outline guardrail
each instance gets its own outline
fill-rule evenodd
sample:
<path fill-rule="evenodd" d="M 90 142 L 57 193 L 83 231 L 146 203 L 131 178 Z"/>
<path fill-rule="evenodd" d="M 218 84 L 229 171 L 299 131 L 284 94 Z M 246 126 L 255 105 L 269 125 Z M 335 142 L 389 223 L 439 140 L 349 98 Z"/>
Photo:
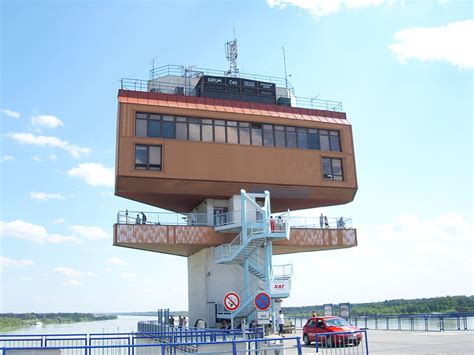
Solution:
<path fill-rule="evenodd" d="M 41 337 L 45 339 L 55 336 L 56 344 L 44 342 L 42 344 L 2 345 L 0 350 L 3 355 L 43 352 L 49 354 L 91 355 L 109 353 L 117 355 L 129 355 L 137 353 L 156 354 L 173 354 L 185 352 L 231 354 L 247 354 L 251 351 L 270 350 L 296 350 L 297 354 L 302 354 L 300 338 L 295 337 L 264 339 L 260 338 L 242 339 L 232 339 L 222 340 L 217 337 L 212 340 L 206 339 L 202 341 L 197 337 L 193 339 L 177 338 L 169 333 L 115 333 L 113 334 L 90 334 L 81 339 L 85 343 L 72 345 L 66 342 L 77 334 L 62 334 L 62 337 L 53 334 L 41 335 L 34 335 L 30 337 Z M 25 335 L 10 335 L 20 337 Z M 217 329 L 212 333 L 217 334 Z M 3 336 L 3 342 L 7 336 Z"/>
<path fill-rule="evenodd" d="M 318 333 L 313 335 L 315 344 L 316 353 L 329 354 L 369 354 L 367 332 L 363 329 L 358 331 L 338 332 Z M 306 344 L 313 339 L 311 336 Z"/>

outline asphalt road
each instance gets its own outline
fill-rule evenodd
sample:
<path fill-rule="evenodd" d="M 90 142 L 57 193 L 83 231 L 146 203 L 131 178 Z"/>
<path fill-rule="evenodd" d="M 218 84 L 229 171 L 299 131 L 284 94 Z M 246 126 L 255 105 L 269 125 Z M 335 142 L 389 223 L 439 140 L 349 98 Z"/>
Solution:
<path fill-rule="evenodd" d="M 474 332 L 470 331 L 434 332 L 389 331 L 373 330 L 368 330 L 368 344 L 369 354 L 416 355 L 429 355 L 434 354 L 439 355 L 443 354 L 450 355 L 474 355 Z M 361 344 L 357 347 L 320 349 L 318 354 L 325 355 L 361 355 L 366 353 L 364 344 Z M 311 343 L 311 346 L 303 346 L 303 353 L 308 354 L 315 353 L 315 345 Z M 297 354 L 296 350 L 286 350 L 284 354 Z M 301 335 L 300 330 L 294 335 Z M 291 346 L 290 341 L 284 346 Z M 288 334 L 287 337 L 294 336 Z"/>

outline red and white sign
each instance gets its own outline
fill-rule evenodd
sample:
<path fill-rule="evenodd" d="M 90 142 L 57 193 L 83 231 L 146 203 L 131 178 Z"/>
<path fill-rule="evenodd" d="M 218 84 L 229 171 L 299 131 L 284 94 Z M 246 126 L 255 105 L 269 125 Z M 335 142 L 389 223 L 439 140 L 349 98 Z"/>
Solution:
<path fill-rule="evenodd" d="M 255 306 L 258 310 L 265 311 L 270 308 L 271 304 L 271 298 L 269 294 L 265 292 L 259 292 L 255 297 L 254 302 Z"/>
<path fill-rule="evenodd" d="M 235 292 L 228 292 L 224 297 L 224 307 L 229 311 L 235 311 L 240 305 L 240 299 L 239 295 Z"/>
<path fill-rule="evenodd" d="M 290 280 L 288 279 L 276 279 L 271 281 L 271 294 L 274 295 L 280 295 L 289 294 L 290 290 Z"/>

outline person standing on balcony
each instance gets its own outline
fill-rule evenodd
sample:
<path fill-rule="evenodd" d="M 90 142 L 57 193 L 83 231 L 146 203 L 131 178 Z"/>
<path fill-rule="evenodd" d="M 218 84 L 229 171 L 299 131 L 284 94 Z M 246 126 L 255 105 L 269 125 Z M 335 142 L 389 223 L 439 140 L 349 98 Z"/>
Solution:
<path fill-rule="evenodd" d="M 324 216 L 324 220 L 325 228 L 328 229 L 329 228 L 329 224 L 327 216 Z"/>
<path fill-rule="evenodd" d="M 277 321 L 278 322 L 279 330 L 279 336 L 284 336 L 284 316 L 281 309 L 280 309 Z"/>
<path fill-rule="evenodd" d="M 140 224 L 140 217 L 138 213 L 136 216 L 136 221 L 135 222 L 136 224 Z"/>
<path fill-rule="evenodd" d="M 270 218 L 270 225 L 271 231 L 272 233 L 275 229 L 276 225 L 276 221 L 273 217 L 272 215 Z"/>
<path fill-rule="evenodd" d="M 142 216 L 142 224 L 146 224 L 147 219 L 146 215 L 142 212 L 140 212 Z"/>
<path fill-rule="evenodd" d="M 324 217 L 322 213 L 321 214 L 319 220 L 320 224 L 320 228 L 323 229 L 324 223 Z"/>

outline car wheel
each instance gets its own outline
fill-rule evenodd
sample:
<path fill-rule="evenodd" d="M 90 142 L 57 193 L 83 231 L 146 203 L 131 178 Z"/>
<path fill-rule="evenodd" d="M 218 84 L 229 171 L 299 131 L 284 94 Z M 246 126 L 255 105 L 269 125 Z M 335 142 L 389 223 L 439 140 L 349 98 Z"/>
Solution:
<path fill-rule="evenodd" d="M 303 337 L 303 341 L 305 345 L 310 345 L 311 343 L 307 334 L 304 334 Z"/>

